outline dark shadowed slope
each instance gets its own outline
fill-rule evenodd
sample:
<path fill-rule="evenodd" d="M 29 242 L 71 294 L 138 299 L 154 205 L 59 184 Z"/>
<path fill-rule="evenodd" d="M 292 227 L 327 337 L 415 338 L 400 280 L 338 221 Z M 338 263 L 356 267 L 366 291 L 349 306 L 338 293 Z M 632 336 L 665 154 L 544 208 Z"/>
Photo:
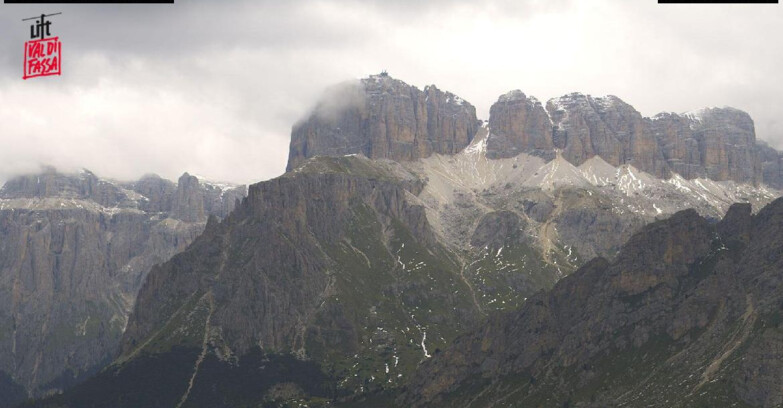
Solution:
<path fill-rule="evenodd" d="M 691 209 L 645 227 L 630 239 L 613 263 L 597 257 L 547 292 L 532 297 L 519 311 L 493 317 L 485 326 L 457 339 L 454 345 L 424 365 L 399 401 L 403 405 L 456 407 L 599 406 L 752 406 L 771 407 L 783 404 L 783 354 L 783 331 L 781 315 L 783 295 L 783 199 L 777 200 L 752 217 L 750 205 L 734 205 L 720 224 L 710 224 Z"/>

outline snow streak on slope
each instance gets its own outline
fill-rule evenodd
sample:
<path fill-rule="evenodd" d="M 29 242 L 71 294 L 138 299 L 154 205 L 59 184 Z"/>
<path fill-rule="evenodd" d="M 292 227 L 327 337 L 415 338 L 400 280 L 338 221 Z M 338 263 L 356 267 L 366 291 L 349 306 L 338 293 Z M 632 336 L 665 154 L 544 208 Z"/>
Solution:
<path fill-rule="evenodd" d="M 415 173 L 423 175 L 427 178 L 427 193 L 424 197 L 429 197 L 432 204 L 453 202 L 455 193 L 462 192 L 479 191 L 499 183 L 505 183 L 520 184 L 536 170 L 545 164 L 543 159 L 527 155 L 521 155 L 509 159 L 491 160 L 485 156 L 488 131 L 486 127 L 481 129 L 472 143 L 461 152 L 453 156 L 437 154 L 406 165 Z"/>
<path fill-rule="evenodd" d="M 405 194 L 410 203 L 423 206 L 429 224 L 441 242 L 454 251 L 461 266 L 460 278 L 473 290 L 481 294 L 477 301 L 487 310 L 500 310 L 518 304 L 528 295 L 549 285 L 576 269 L 585 260 L 598 256 L 611 257 L 630 236 L 643 225 L 687 208 L 693 208 L 703 215 L 715 218 L 722 217 L 732 203 L 750 201 L 757 210 L 780 194 L 762 187 L 709 180 L 686 180 L 676 175 L 668 180 L 659 179 L 628 164 L 614 167 L 596 155 L 576 167 L 557 153 L 549 163 L 536 156 L 523 153 L 511 158 L 491 159 L 486 158 L 486 142 L 491 130 L 483 126 L 470 145 L 456 155 L 435 155 L 412 162 L 399 163 L 394 171 L 398 178 L 415 178 L 425 181 L 423 191 Z M 374 160 L 375 165 L 384 165 L 384 161 Z M 370 160 L 358 157 L 352 160 Z"/>
<path fill-rule="evenodd" d="M 646 186 L 654 182 L 654 178 L 648 174 L 641 172 L 629 164 L 626 164 L 619 167 L 616 172 L 617 188 L 627 196 L 635 192 L 645 191 Z"/>
<path fill-rule="evenodd" d="M 653 176 L 639 170 L 629 164 L 622 165 L 616 168 L 607 163 L 599 156 L 594 156 L 578 167 L 584 176 L 593 186 L 614 188 L 618 192 L 630 196 L 636 193 L 645 191 L 650 186 L 655 185 L 658 180 Z"/>
<path fill-rule="evenodd" d="M 594 156 L 583 163 L 579 168 L 585 178 L 592 184 L 596 186 L 605 186 L 610 184 L 614 179 L 616 177 L 617 169 L 605 161 L 599 156 Z"/>
<path fill-rule="evenodd" d="M 756 210 L 778 196 L 780 192 L 761 186 L 745 185 L 730 181 L 716 181 L 705 179 L 687 180 L 676 174 L 667 180 L 659 179 L 628 164 L 614 167 L 596 155 L 577 167 L 563 158 L 558 152 L 555 159 L 547 162 L 540 158 L 523 153 L 511 158 L 493 160 L 486 158 L 486 140 L 491 130 L 485 126 L 481 128 L 473 142 L 460 153 L 452 156 L 436 155 L 403 165 L 409 170 L 427 180 L 425 190 L 417 197 L 427 210 L 428 219 L 438 232 L 449 235 L 454 240 L 466 242 L 480 216 L 493 211 L 511 209 L 529 223 L 533 223 L 525 212 L 520 211 L 520 202 L 539 202 L 548 196 L 557 210 L 549 215 L 562 213 L 563 206 L 592 204 L 570 202 L 558 205 L 562 191 L 581 191 L 597 200 L 616 214 L 634 214 L 648 221 L 691 207 L 706 217 L 722 217 L 730 205 L 736 202 L 750 202 Z M 535 228 L 531 228 L 530 235 L 536 235 Z"/>
<path fill-rule="evenodd" d="M 550 191 L 557 188 L 570 187 L 579 187 L 586 188 L 592 186 L 582 174 L 577 167 L 574 166 L 562 157 L 558 150 L 554 159 L 539 169 L 529 178 L 522 183 L 523 186 L 530 187 L 536 187 L 541 189 Z"/>

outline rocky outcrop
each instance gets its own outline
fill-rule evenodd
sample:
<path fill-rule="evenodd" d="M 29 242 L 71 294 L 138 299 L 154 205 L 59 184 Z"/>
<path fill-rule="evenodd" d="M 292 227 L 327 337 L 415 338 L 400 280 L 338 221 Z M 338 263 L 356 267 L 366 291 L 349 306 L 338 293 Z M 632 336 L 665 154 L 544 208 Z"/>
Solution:
<path fill-rule="evenodd" d="M 177 189 L 177 184 L 153 174 L 154 175 L 146 175 L 139 180 L 133 183 L 132 189 L 148 199 L 140 201 L 141 210 L 147 212 L 170 212 L 174 206 L 172 205 Z"/>
<path fill-rule="evenodd" d="M 349 154 L 362 154 L 369 158 L 386 158 L 399 161 L 419 159 L 435 153 L 454 154 L 468 145 L 477 131 L 478 123 L 474 107 L 455 95 L 440 90 L 433 85 L 425 87 L 423 91 L 382 73 L 359 81 L 340 84 L 327 91 L 309 116 L 293 126 L 287 170 L 292 170 L 306 159 L 317 155 L 338 156 Z"/>
<path fill-rule="evenodd" d="M 500 97 L 490 110 L 490 136 L 487 143 L 487 156 L 491 158 L 513 157 L 521 152 L 531 153 L 548 159 L 554 157 L 553 149 L 561 149 L 563 157 L 576 166 L 595 156 L 599 156 L 613 166 L 627 164 L 660 178 L 668 178 L 673 171 L 688 179 L 707 178 L 718 181 L 729 180 L 753 184 L 763 182 L 774 187 L 781 185 L 779 153 L 770 148 L 757 147 L 753 122 L 747 113 L 731 108 L 711 108 L 684 114 L 663 113 L 646 119 L 630 105 L 614 96 L 598 97 L 574 93 L 550 100 L 544 109 L 537 100 L 518 91 L 513 91 Z"/>
<path fill-rule="evenodd" d="M 658 115 L 652 119 L 653 132 L 659 138 L 664 157 L 673 169 L 679 169 L 678 173 L 687 178 L 709 178 L 715 180 L 731 180 L 755 184 L 762 181 L 761 166 L 757 153 L 755 134 L 753 121 L 747 113 L 731 108 L 708 108 L 682 115 L 670 114 Z"/>
<path fill-rule="evenodd" d="M 629 240 L 613 263 L 598 257 L 558 283 L 552 291 L 531 297 L 519 311 L 493 317 L 485 325 L 456 340 L 452 346 L 425 364 L 398 403 L 408 406 L 491 406 L 501 402 L 509 406 L 583 406 L 587 407 L 644 405 L 689 406 L 728 406 L 736 404 L 764 407 L 778 406 L 783 399 L 780 387 L 780 349 L 782 328 L 779 309 L 783 296 L 783 283 L 779 273 L 783 266 L 777 243 L 783 238 L 783 199 L 777 200 L 752 217 L 749 205 L 733 206 L 722 221 L 714 226 L 690 209 L 645 227 Z M 481 396 L 479 402 L 466 396 Z"/>
<path fill-rule="evenodd" d="M 543 105 L 535 98 L 529 98 L 519 90 L 514 90 L 500 97 L 496 103 L 492 105 L 490 112 L 489 127 L 493 131 L 487 142 L 487 156 L 491 158 L 504 158 L 513 157 L 523 152 L 531 153 L 553 159 L 553 148 L 552 123 Z"/>
<path fill-rule="evenodd" d="M 120 205 L 127 199 L 127 195 L 122 191 L 120 186 L 100 179 L 88 170 L 82 170 L 78 177 L 58 173 L 54 168 L 47 167 L 39 174 L 20 176 L 7 181 L 0 191 L 0 198 L 9 199 L 38 198 L 42 199 L 56 197 L 65 198 L 88 199 L 102 206 L 109 207 Z"/>
<path fill-rule="evenodd" d="M 244 186 L 214 186 L 183 175 L 184 186 L 149 175 L 138 182 L 125 183 L 102 179 L 87 170 L 77 175 L 62 174 L 48 168 L 41 174 L 17 177 L 7 182 L 0 192 L 0 369 L 32 396 L 60 390 L 99 369 L 111 359 L 123 332 L 137 292 L 151 266 L 164 261 L 183 249 L 201 233 L 205 225 L 204 208 L 210 208 L 209 214 L 224 218 L 238 198 L 244 197 Z M 11 397 L 0 395 L 0 401 L 11 404 Z M 225 205 L 217 205 L 218 198 L 226 201 Z"/>
<path fill-rule="evenodd" d="M 394 387 L 412 366 L 478 317 L 478 310 L 448 251 L 436 239 L 421 206 L 411 199 L 422 190 L 420 179 L 399 177 L 362 157 L 315 158 L 298 169 L 279 178 L 251 186 L 248 197 L 224 222 L 212 224 L 192 246 L 169 262 L 155 267 L 141 290 L 123 341 L 121 361 L 145 353 L 170 353 L 172 345 L 201 347 L 201 336 L 195 341 L 182 333 L 208 332 L 208 349 L 241 356 L 258 346 L 268 352 L 293 354 L 320 362 L 325 367 L 336 367 L 335 380 L 344 380 L 343 387 Z M 198 313 L 199 305 L 208 305 L 208 314 L 196 323 L 183 323 L 184 316 Z M 362 360 L 345 372 L 344 362 L 354 360 L 356 355 L 376 355 L 380 358 Z M 371 376 L 384 380 L 368 385 Z"/>
<path fill-rule="evenodd" d="M 752 184 L 765 183 L 773 187 L 783 185 L 779 154 L 771 148 L 757 147 L 753 122 L 747 113 L 731 108 L 709 108 L 684 114 L 664 113 L 648 119 L 616 96 L 596 97 L 575 93 L 552 99 L 544 104 L 516 89 L 501 96 L 490 108 L 489 127 L 491 131 L 486 143 L 486 156 L 494 159 L 509 158 L 525 152 L 550 160 L 558 148 L 565 159 L 577 166 L 594 156 L 599 156 L 614 167 L 627 164 L 660 178 L 667 178 L 674 172 L 687 179 L 706 178 L 718 181 L 730 180 Z M 334 156 L 362 154 L 369 158 L 408 161 L 427 157 L 435 153 L 452 155 L 466 147 L 476 134 L 478 124 L 474 107 L 457 96 L 430 86 L 421 91 L 387 75 L 376 75 L 359 81 L 345 83 L 328 90 L 309 116 L 293 126 L 287 170 L 291 170 L 309 158 L 317 155 Z"/>
<path fill-rule="evenodd" d="M 199 187 L 199 179 L 185 172 L 178 180 L 176 194 L 173 201 L 173 215 L 177 218 L 187 222 L 201 222 L 206 220 L 206 215 L 204 209 L 204 199 L 203 194 Z"/>
<path fill-rule="evenodd" d="M 596 98 L 586 95 L 575 93 L 552 100 L 547 103 L 547 108 L 554 121 L 554 137 L 556 147 L 563 150 L 563 157 L 577 166 L 590 158 L 597 155 L 613 166 L 618 166 L 626 163 L 662 179 L 669 175 L 653 134 L 645 124 L 644 118 L 631 106 L 614 96 Z"/>
<path fill-rule="evenodd" d="M 692 136 L 692 121 L 689 117 L 671 113 L 661 113 L 652 118 L 650 123 L 652 131 L 657 139 L 662 153 L 666 159 L 666 163 L 671 170 L 687 179 L 691 179 L 703 176 L 703 170 L 701 152 L 698 141 Z"/>
<path fill-rule="evenodd" d="M 577 93 L 550 100 L 544 108 L 535 98 L 527 98 L 518 90 L 500 97 L 490 110 L 490 124 L 491 134 L 488 140 L 487 150 L 488 158 L 512 157 L 520 152 L 527 152 L 547 157 L 554 157 L 553 148 L 561 149 L 564 158 L 575 165 L 580 165 L 588 159 L 597 155 L 613 166 L 629 164 L 659 177 L 668 177 L 668 168 L 648 123 L 635 109 L 615 96 L 597 98 Z"/>
<path fill-rule="evenodd" d="M 771 187 L 778 189 L 783 188 L 783 154 L 763 142 L 759 141 L 757 143 L 758 156 L 761 164 L 762 179 L 764 183 Z"/>
<path fill-rule="evenodd" d="M 512 245 L 524 242 L 527 238 L 524 233 L 525 229 L 524 221 L 515 213 L 510 211 L 495 211 L 485 215 L 480 219 L 478 224 L 471 237 L 470 244 L 475 247 L 488 247 L 489 249 L 496 250 L 506 245 Z"/>

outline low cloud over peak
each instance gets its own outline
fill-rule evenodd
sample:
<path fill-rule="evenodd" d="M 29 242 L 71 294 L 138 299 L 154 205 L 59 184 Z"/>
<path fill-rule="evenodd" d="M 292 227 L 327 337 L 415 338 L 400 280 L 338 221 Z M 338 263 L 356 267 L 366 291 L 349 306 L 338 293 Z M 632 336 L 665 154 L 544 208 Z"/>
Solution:
<path fill-rule="evenodd" d="M 327 86 L 387 69 L 393 76 L 419 87 L 433 83 L 472 102 L 483 119 L 497 96 L 517 88 L 544 100 L 576 90 L 596 95 L 616 94 L 649 117 L 660 111 L 688 111 L 704 106 L 729 105 L 748 111 L 756 122 L 758 138 L 783 148 L 782 101 L 783 83 L 776 81 L 783 50 L 777 42 L 783 32 L 783 13 L 778 5 L 667 5 L 619 0 L 587 2 L 553 1 L 430 2 L 332 1 L 305 2 L 179 1 L 172 5 L 0 5 L 0 180 L 50 164 L 62 169 L 87 167 L 104 176 L 131 180 L 151 171 L 171 179 L 188 170 L 215 179 L 246 183 L 276 176 L 284 171 L 291 126 L 307 112 Z M 64 14 L 53 18 L 52 32 L 62 38 L 64 63 L 62 76 L 21 80 L 22 47 L 30 32 L 23 18 L 59 10 Z"/>

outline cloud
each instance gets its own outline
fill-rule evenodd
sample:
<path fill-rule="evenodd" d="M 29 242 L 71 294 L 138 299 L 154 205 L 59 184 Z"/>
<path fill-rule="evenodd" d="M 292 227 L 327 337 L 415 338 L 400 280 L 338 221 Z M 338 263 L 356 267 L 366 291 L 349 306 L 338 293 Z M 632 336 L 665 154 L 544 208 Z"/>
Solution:
<path fill-rule="evenodd" d="M 731 105 L 748 111 L 756 121 L 758 137 L 783 148 L 782 101 L 783 83 L 777 80 L 783 52 L 779 39 L 783 33 L 783 13 L 778 5 L 668 5 L 620 0 L 574 1 L 445 1 L 307 1 L 275 2 L 180 0 L 169 5 L 0 5 L 0 180 L 16 173 L 34 171 L 42 162 L 67 169 L 86 167 L 106 177 L 131 179 L 153 171 L 171 179 L 186 171 L 221 180 L 252 183 L 284 172 L 291 126 L 314 106 L 320 94 L 331 85 L 387 69 L 393 76 L 420 87 L 433 83 L 472 102 L 484 118 L 498 96 L 516 87 L 543 100 L 573 91 L 618 95 L 648 116 L 661 111 L 685 111 L 712 105 Z M 64 76 L 21 81 L 21 51 L 29 29 L 21 19 L 43 12 L 63 11 L 53 19 L 53 31 L 63 39 Z"/>

